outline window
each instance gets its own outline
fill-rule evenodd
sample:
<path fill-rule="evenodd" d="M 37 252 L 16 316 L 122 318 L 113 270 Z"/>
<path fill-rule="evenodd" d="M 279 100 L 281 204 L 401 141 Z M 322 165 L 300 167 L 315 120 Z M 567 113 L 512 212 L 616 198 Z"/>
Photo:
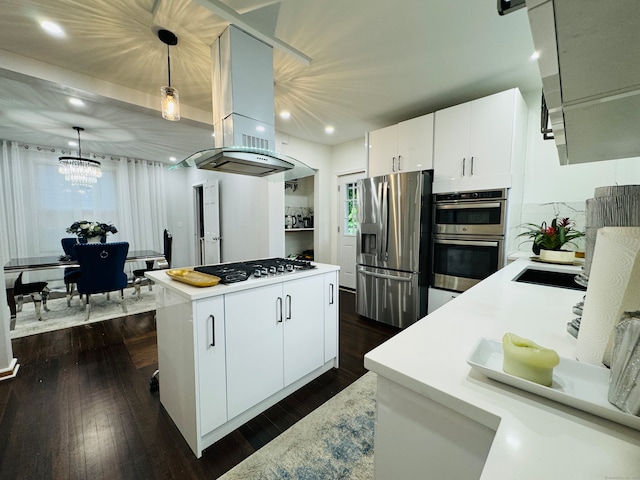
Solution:
<path fill-rule="evenodd" d="M 345 190 L 344 229 L 343 227 L 344 236 L 355 236 L 357 232 L 358 205 L 357 188 L 357 182 L 353 182 L 344 184 Z"/>

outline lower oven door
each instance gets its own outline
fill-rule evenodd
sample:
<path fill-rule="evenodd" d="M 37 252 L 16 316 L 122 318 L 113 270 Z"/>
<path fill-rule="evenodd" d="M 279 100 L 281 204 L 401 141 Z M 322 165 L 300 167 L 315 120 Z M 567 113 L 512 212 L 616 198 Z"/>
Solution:
<path fill-rule="evenodd" d="M 477 237 L 455 236 L 442 236 L 434 235 L 433 242 L 432 268 L 433 272 L 433 287 L 462 292 L 466 290 L 503 267 L 503 259 L 504 237 Z"/>
<path fill-rule="evenodd" d="M 357 313 L 371 319 L 391 325 L 403 328 L 417 321 L 420 313 L 420 296 L 419 277 L 418 273 L 403 272 L 358 265 L 356 281 L 356 309 Z"/>

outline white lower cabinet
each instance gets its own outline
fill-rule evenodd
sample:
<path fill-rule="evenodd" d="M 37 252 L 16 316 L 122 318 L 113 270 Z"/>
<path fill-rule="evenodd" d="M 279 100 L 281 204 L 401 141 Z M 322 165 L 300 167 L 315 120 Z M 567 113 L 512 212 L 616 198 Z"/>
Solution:
<path fill-rule="evenodd" d="M 157 283 L 157 310 L 158 358 L 160 374 L 160 400 L 196 455 L 200 457 L 202 450 L 322 373 L 338 365 L 338 311 L 337 270 L 191 301 Z"/>
<path fill-rule="evenodd" d="M 225 314 L 235 321 L 227 323 L 227 393 L 229 418 L 233 418 L 324 364 L 324 306 L 323 302 L 324 280 L 322 275 L 225 295 Z"/>
<path fill-rule="evenodd" d="M 447 290 L 440 289 L 429 287 L 428 292 L 428 309 L 427 313 L 429 314 L 455 298 L 461 293 Z"/>
<path fill-rule="evenodd" d="M 196 351 L 197 351 L 200 424 L 200 430 L 202 434 L 207 434 L 227 421 L 227 399 L 224 389 L 219 388 L 219 384 L 224 384 L 226 377 L 225 314 L 223 297 L 212 297 L 195 302 Z"/>
<path fill-rule="evenodd" d="M 324 275 L 325 303 L 324 312 L 325 316 L 324 333 L 325 337 L 324 344 L 324 361 L 326 362 L 337 357 L 338 353 L 339 329 L 338 322 L 339 315 L 338 314 L 338 272 L 332 272 Z"/>

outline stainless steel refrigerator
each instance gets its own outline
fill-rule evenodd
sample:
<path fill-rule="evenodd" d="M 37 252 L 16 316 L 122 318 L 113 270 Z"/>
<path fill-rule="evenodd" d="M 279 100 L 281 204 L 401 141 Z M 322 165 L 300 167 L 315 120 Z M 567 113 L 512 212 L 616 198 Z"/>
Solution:
<path fill-rule="evenodd" d="M 427 314 L 428 287 L 430 276 L 431 197 L 432 171 L 398 173 L 364 179 L 358 182 L 358 199 L 359 203 L 357 239 L 356 311 L 361 315 L 377 321 L 403 328 L 415 322 Z"/>

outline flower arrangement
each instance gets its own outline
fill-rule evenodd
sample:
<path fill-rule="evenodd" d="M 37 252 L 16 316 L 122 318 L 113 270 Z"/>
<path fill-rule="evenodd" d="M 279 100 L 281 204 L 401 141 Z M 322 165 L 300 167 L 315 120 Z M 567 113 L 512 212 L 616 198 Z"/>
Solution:
<path fill-rule="evenodd" d="M 75 234 L 80 238 L 100 237 L 105 236 L 109 233 L 118 233 L 115 225 L 97 222 L 90 222 L 85 220 L 81 220 L 73 223 L 71 226 L 66 229 L 67 233 Z"/>
<path fill-rule="evenodd" d="M 543 221 L 540 226 L 529 223 L 521 226 L 529 230 L 518 235 L 518 237 L 523 236 L 527 236 L 533 243 L 533 250 L 535 254 L 539 254 L 540 249 L 551 250 L 560 250 L 565 244 L 569 243 L 575 245 L 574 239 L 584 236 L 584 233 L 574 229 L 574 222 L 567 217 L 559 218 L 557 216 L 552 220 L 550 225 Z"/>

